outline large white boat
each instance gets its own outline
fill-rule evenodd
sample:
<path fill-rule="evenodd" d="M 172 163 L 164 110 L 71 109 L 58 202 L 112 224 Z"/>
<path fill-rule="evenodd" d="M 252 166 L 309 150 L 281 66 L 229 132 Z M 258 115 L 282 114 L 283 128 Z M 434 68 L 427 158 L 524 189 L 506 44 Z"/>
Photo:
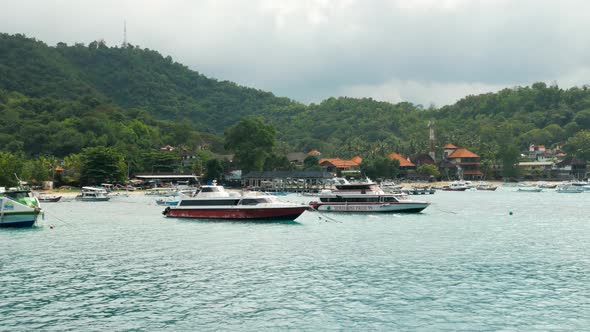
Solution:
<path fill-rule="evenodd" d="M 362 213 L 371 212 L 419 212 L 428 207 L 430 203 L 425 201 L 416 201 L 408 198 L 408 196 L 403 194 L 391 194 L 385 193 L 375 182 L 369 182 L 355 183 L 343 182 L 335 184 L 336 190 L 324 190 L 319 193 L 319 201 L 310 202 L 310 205 L 313 209 L 324 212 L 358 212 Z"/>
<path fill-rule="evenodd" d="M 12 190 L 0 190 L 0 227 L 29 227 L 34 225 L 38 217 L 42 212 L 38 199 L 32 194 L 30 190 L 22 189 L 14 189 Z"/>
<path fill-rule="evenodd" d="M 300 216 L 303 212 L 309 209 L 308 205 L 304 205 L 279 201 L 275 196 L 254 192 L 247 192 L 242 194 L 236 193 L 230 193 L 225 191 L 224 186 L 212 185 L 203 185 L 200 191 L 193 197 L 182 197 L 176 206 L 170 206 L 165 209 L 163 213 L 166 217 L 188 218 L 211 219 L 274 220 L 293 220 Z"/>
<path fill-rule="evenodd" d="M 108 194 L 106 189 L 102 188 L 94 187 L 82 187 L 81 194 L 76 197 L 77 200 L 84 201 L 106 201 L 110 200 L 110 196 L 109 198 L 107 194 Z"/>
<path fill-rule="evenodd" d="M 462 181 L 454 181 L 449 184 L 449 185 L 442 188 L 443 191 L 465 191 L 470 188 L 471 183 L 470 182 Z"/>

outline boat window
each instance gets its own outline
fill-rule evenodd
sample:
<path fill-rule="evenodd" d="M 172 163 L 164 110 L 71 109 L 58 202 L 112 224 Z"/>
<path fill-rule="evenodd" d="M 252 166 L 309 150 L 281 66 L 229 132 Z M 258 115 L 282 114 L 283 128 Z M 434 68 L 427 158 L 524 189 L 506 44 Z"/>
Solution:
<path fill-rule="evenodd" d="M 244 205 L 256 205 L 262 203 L 267 203 L 267 200 L 263 198 L 249 198 L 247 199 L 242 199 L 241 204 Z"/>
<path fill-rule="evenodd" d="M 239 201 L 239 199 L 209 199 L 205 200 L 201 199 L 190 199 L 188 200 L 181 200 L 179 204 L 179 206 L 228 206 L 237 205 Z"/>

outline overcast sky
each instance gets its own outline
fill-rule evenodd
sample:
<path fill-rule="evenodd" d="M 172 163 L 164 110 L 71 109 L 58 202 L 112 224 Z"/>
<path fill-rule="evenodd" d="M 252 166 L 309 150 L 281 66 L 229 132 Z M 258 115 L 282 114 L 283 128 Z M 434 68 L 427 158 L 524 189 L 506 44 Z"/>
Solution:
<path fill-rule="evenodd" d="M 590 1 L 516 0 L 272 0 L 103 0 L 99 1 L 81 0 L 0 0 L 0 32 L 23 33 L 52 45 L 61 41 L 69 44 L 104 39 L 109 46 L 120 45 L 123 40 L 123 22 L 127 21 L 127 39 L 131 44 L 155 50 L 205 75 L 268 91 L 306 103 L 318 102 L 331 96 L 369 97 L 392 102 L 407 101 L 426 106 L 451 104 L 462 97 L 542 81 L 566 88 L 590 83 Z"/>

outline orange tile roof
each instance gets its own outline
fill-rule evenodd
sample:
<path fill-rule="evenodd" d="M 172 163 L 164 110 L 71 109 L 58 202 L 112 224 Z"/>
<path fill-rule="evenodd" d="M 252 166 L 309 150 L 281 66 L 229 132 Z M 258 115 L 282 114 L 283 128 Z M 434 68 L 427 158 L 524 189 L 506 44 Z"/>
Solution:
<path fill-rule="evenodd" d="M 479 155 L 476 154 L 464 148 L 461 148 L 456 150 L 447 157 L 448 159 L 457 158 L 479 158 Z"/>
<path fill-rule="evenodd" d="M 321 155 L 321 151 L 320 153 L 319 151 L 314 149 L 314 150 L 309 151 L 308 154 L 309 155 L 311 155 L 316 156 Z"/>
<path fill-rule="evenodd" d="M 319 164 L 329 163 L 335 167 L 338 168 L 346 168 L 355 167 L 359 166 L 359 163 L 357 163 L 351 160 L 343 160 L 339 158 L 324 158 L 320 160 L 319 159 Z"/>
<path fill-rule="evenodd" d="M 362 163 L 363 159 L 359 156 L 356 156 L 352 158 L 351 161 L 353 161 L 357 163 L 358 164 Z"/>
<path fill-rule="evenodd" d="M 64 171 L 64 168 L 60 167 L 61 166 L 56 166 L 54 170 L 59 172 L 60 171 Z"/>
<path fill-rule="evenodd" d="M 449 143 L 450 144 L 446 144 L 443 148 L 444 149 L 458 149 L 458 147 L 454 145 Z"/>
<path fill-rule="evenodd" d="M 402 156 L 396 153 L 392 152 L 389 156 L 390 159 L 396 159 L 399 161 L 400 165 L 400 167 L 413 167 L 416 165 Z"/>

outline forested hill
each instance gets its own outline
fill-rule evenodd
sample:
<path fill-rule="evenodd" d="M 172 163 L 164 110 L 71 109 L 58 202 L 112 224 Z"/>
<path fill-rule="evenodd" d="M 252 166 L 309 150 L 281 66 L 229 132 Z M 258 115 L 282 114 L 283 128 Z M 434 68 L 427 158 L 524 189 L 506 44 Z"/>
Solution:
<path fill-rule="evenodd" d="M 0 89 L 19 92 L 31 97 L 50 97 L 58 99 L 78 99 L 82 96 L 90 96 L 100 102 L 110 102 L 123 109 L 143 109 L 157 120 L 189 121 L 197 130 L 219 134 L 227 127 L 233 124 L 246 115 L 261 115 L 281 112 L 282 108 L 298 107 L 301 111 L 304 106 L 285 98 L 278 98 L 271 93 L 236 85 L 235 83 L 208 78 L 172 60 L 170 56 L 165 57 L 155 51 L 132 46 L 122 47 L 108 47 L 102 42 L 93 42 L 86 46 L 82 44 L 68 45 L 61 43 L 52 48 L 42 42 L 19 35 L 0 34 Z"/>
<path fill-rule="evenodd" d="M 20 35 L 0 34 L 0 145 L 13 152 L 21 150 L 31 157 L 43 153 L 60 157 L 79 152 L 83 147 L 103 145 L 116 146 L 125 151 L 139 151 L 167 144 L 175 146 L 182 145 L 189 149 L 204 145 L 219 151 L 224 130 L 246 116 L 261 116 L 276 127 L 279 152 L 321 150 L 325 155 L 343 157 L 381 155 L 394 151 L 407 155 L 426 152 L 428 145 L 428 122 L 434 120 L 438 147 L 450 143 L 470 149 L 486 158 L 495 159 L 507 147 L 520 152 L 531 143 L 548 145 L 566 141 L 580 131 L 590 128 L 590 89 L 585 87 L 565 89 L 540 83 L 527 87 L 508 88 L 496 93 L 465 97 L 453 105 L 429 109 L 407 102 L 395 104 L 364 98 L 329 98 L 318 104 L 306 105 L 259 90 L 209 78 L 154 51 L 129 45 L 125 47 L 109 47 L 103 43 L 48 46 L 42 42 Z"/>

